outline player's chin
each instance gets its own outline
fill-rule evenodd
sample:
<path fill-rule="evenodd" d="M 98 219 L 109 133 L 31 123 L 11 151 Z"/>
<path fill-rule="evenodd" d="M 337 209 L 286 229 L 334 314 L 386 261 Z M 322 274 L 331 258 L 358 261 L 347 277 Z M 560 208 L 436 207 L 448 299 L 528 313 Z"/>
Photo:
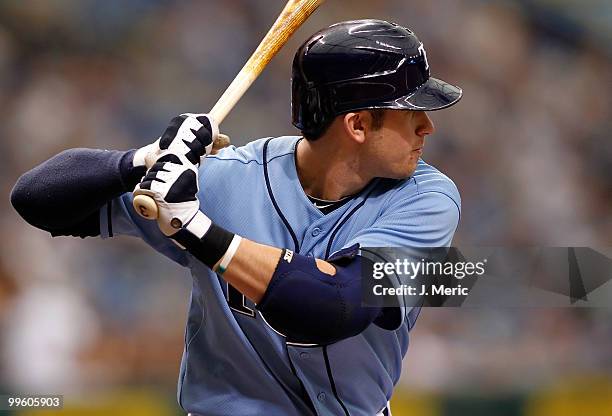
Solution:
<path fill-rule="evenodd" d="M 411 161 L 408 163 L 404 163 L 400 166 L 399 166 L 391 172 L 386 175 L 387 178 L 400 180 L 409 178 L 413 175 L 415 171 L 417 166 L 418 160 L 416 161 Z"/>

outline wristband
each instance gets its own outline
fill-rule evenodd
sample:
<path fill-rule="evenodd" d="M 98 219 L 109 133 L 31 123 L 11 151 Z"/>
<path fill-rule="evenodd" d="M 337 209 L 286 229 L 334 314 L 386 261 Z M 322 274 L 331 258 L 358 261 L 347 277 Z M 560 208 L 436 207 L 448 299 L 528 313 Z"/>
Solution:
<path fill-rule="evenodd" d="M 217 274 L 222 275 L 226 271 L 238 248 L 242 239 L 242 237 L 238 235 L 234 235 L 231 243 L 223 257 L 217 269 Z"/>
<path fill-rule="evenodd" d="M 178 244 L 186 249 L 199 260 L 212 269 L 216 263 L 224 257 L 235 235 L 210 221 L 203 213 L 199 213 L 187 226 L 171 236 Z M 205 234 L 202 236 L 193 233 L 190 229 L 197 232 L 206 229 Z"/>

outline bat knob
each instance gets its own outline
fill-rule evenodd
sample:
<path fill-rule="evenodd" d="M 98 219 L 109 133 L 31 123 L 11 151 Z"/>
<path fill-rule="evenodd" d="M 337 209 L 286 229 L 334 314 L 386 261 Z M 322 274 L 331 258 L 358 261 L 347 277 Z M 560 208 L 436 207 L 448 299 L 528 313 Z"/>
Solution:
<path fill-rule="evenodd" d="M 154 220 L 158 218 L 158 208 L 156 203 L 154 199 L 146 195 L 136 195 L 133 200 L 133 205 L 137 213 L 143 217 L 147 219 Z"/>

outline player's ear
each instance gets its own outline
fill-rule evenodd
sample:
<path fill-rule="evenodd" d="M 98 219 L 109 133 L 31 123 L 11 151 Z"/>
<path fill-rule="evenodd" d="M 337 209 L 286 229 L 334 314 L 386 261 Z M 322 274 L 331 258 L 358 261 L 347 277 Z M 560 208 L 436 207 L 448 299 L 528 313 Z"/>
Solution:
<path fill-rule="evenodd" d="M 367 112 L 360 111 L 358 112 L 350 112 L 342 116 L 343 126 L 345 132 L 350 139 L 358 143 L 363 143 L 365 140 L 366 126 L 368 122 L 367 117 Z"/>

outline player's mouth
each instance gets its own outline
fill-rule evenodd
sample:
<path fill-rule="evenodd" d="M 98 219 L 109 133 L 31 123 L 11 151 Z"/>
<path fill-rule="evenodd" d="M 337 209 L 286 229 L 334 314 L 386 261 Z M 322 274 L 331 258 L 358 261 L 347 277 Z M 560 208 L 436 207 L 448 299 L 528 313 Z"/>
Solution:
<path fill-rule="evenodd" d="M 423 153 L 423 146 L 415 148 L 412 151 L 412 153 L 418 155 L 416 156 L 421 156 Z"/>

